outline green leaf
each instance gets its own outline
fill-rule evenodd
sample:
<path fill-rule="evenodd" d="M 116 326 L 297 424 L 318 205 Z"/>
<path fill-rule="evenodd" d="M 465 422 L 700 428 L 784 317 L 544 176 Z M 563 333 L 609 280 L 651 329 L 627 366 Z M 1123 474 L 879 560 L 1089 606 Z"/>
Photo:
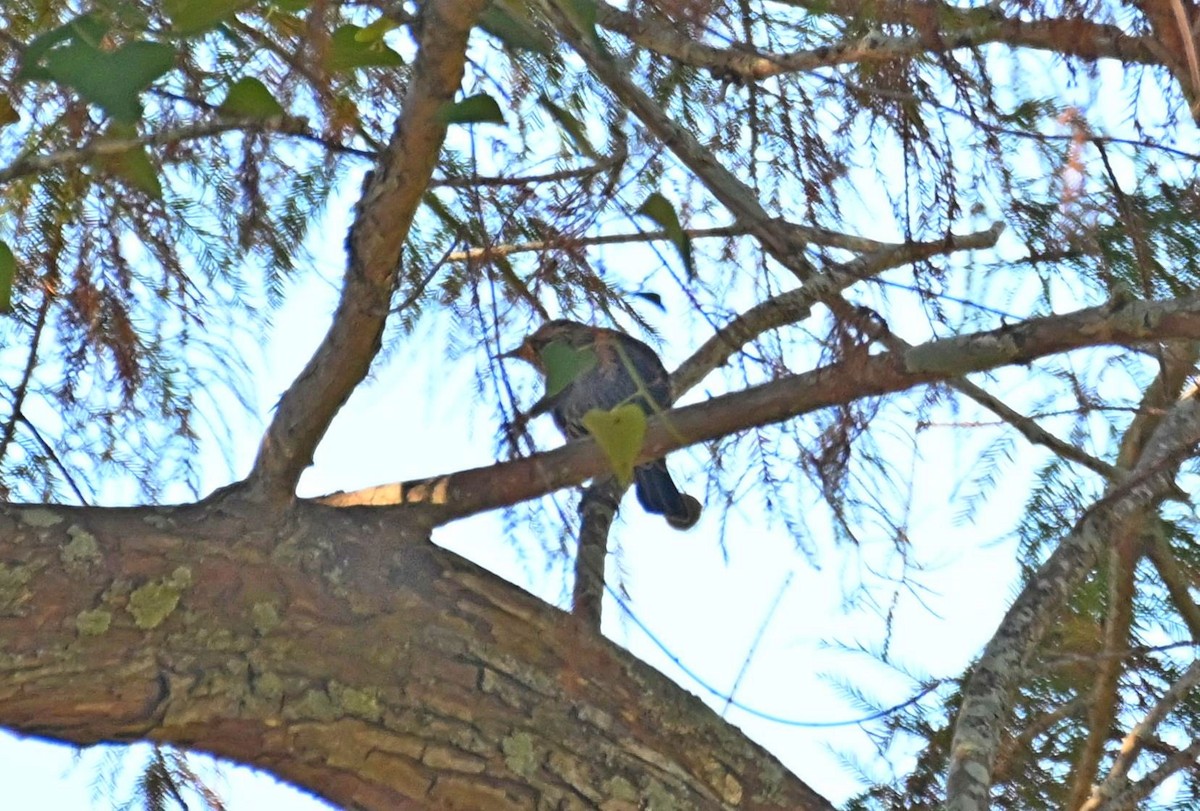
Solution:
<path fill-rule="evenodd" d="M 162 199 L 162 188 L 158 172 L 144 147 L 138 146 L 117 153 L 103 156 L 99 162 L 100 168 L 105 172 L 120 178 L 133 187 L 156 199 Z"/>
<path fill-rule="evenodd" d="M 599 43 L 596 31 L 596 27 L 598 15 L 598 8 L 595 0 L 563 0 L 558 5 L 569 19 L 587 36 L 595 43 Z"/>
<path fill-rule="evenodd" d="M 355 41 L 362 43 L 371 43 L 382 42 L 384 35 L 388 32 L 398 27 L 398 23 L 386 16 L 381 16 L 355 33 Z"/>
<path fill-rule="evenodd" d="M 599 155 L 586 136 L 586 131 L 582 122 L 566 109 L 556 104 L 543 94 L 538 97 L 538 102 L 551 116 L 559 126 L 568 136 L 581 153 L 594 159 L 598 159 Z"/>
<path fill-rule="evenodd" d="M 109 25 L 92 14 L 84 14 L 60 26 L 37 37 L 28 44 L 22 57 L 21 66 L 16 76 L 17 80 L 32 80 L 49 81 L 53 78 L 47 71 L 42 61 L 46 53 L 55 46 L 68 41 L 77 41 L 97 47 L 109 29 Z"/>
<path fill-rule="evenodd" d="M 285 110 L 260 80 L 252 77 L 246 77 L 232 83 L 225 98 L 218 107 L 219 111 L 232 117 L 263 119 L 283 115 Z"/>
<path fill-rule="evenodd" d="M 506 8 L 499 2 L 493 2 L 483 13 L 479 20 L 479 26 L 510 49 L 528 51 L 542 55 L 549 55 L 552 51 L 552 44 L 548 37 L 528 20 L 524 19 L 519 6 L 515 8 Z"/>
<path fill-rule="evenodd" d="M 216 26 L 226 21 L 237 12 L 248 5 L 248 0 L 163 0 L 164 11 L 171 20 L 171 27 L 177 33 L 186 35 L 200 32 Z"/>
<path fill-rule="evenodd" d="M 272 0 L 271 5 L 284 11 L 295 13 L 306 9 L 312 2 L 312 0 Z"/>
<path fill-rule="evenodd" d="M 355 25 L 344 25 L 335 30 L 330 40 L 329 48 L 324 61 L 324 68 L 331 73 L 343 72 L 372 67 L 397 67 L 404 64 L 401 56 L 381 40 L 366 42 L 357 39 L 363 28 Z"/>
<path fill-rule="evenodd" d="M 577 349 L 559 341 L 548 343 L 539 353 L 546 376 L 546 397 L 552 397 L 560 392 L 581 374 L 594 367 L 598 361 L 595 352 L 592 348 Z"/>
<path fill-rule="evenodd" d="M 5 242 L 0 242 L 0 312 L 6 313 L 11 312 L 11 299 L 16 267 L 15 257 L 10 247 Z"/>
<path fill-rule="evenodd" d="M 12 104 L 8 96 L 0 96 L 0 128 L 19 121 L 21 116 Z"/>
<path fill-rule="evenodd" d="M 583 415 L 582 423 L 604 451 L 618 480 L 625 485 L 632 483 L 634 464 L 641 451 L 646 431 L 646 416 L 639 406 L 627 402 L 609 411 L 594 409 Z"/>
<path fill-rule="evenodd" d="M 683 261 L 688 278 L 695 278 L 695 269 L 691 247 L 690 239 L 681 226 L 675 208 L 662 194 L 655 192 L 649 196 L 636 213 L 644 215 L 655 221 L 663 229 L 678 251 Z"/>
<path fill-rule="evenodd" d="M 167 44 L 145 41 L 130 43 L 112 52 L 106 52 L 84 42 L 76 40 L 49 51 L 43 60 L 46 71 L 52 79 L 75 90 L 85 99 L 100 106 L 115 120 L 129 123 L 140 118 L 141 110 L 137 95 L 174 66 L 175 50 Z"/>
<path fill-rule="evenodd" d="M 448 124 L 487 123 L 497 123 L 503 125 L 505 121 L 501 110 L 497 102 L 490 96 L 486 94 L 477 94 L 443 106 L 439 112 L 439 117 Z"/>

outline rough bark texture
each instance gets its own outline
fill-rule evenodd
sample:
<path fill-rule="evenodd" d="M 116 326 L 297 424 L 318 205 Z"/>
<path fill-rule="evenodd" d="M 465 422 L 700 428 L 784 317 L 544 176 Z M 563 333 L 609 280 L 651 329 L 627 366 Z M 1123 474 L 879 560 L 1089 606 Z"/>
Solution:
<path fill-rule="evenodd" d="M 349 808 L 628 809 L 649 808 L 827 809 L 832 807 L 706 708 L 655 671 L 567 616 L 428 541 L 421 508 L 412 507 L 405 521 L 367 509 L 336 509 L 307 504 L 270 514 L 228 497 L 196 506 L 121 510 L 32 506 L 0 510 L 0 722 L 18 732 L 82 744 L 149 739 L 179 744 L 258 766 Z"/>

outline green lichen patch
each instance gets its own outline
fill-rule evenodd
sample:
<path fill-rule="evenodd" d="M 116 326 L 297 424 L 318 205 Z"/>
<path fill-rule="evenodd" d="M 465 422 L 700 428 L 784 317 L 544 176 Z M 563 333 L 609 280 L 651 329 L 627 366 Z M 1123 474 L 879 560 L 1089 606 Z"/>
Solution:
<path fill-rule="evenodd" d="M 148 583 L 130 593 L 127 609 L 133 617 L 137 627 L 146 630 L 155 628 L 169 616 L 177 606 L 182 593 L 191 583 L 191 570 L 182 566 L 174 570 L 170 577 L 158 582 Z"/>
<path fill-rule="evenodd" d="M 18 514 L 19 521 L 28 526 L 41 529 L 48 528 L 63 522 L 64 518 L 59 514 L 49 509 L 40 507 L 21 510 Z"/>
<path fill-rule="evenodd" d="M 373 692 L 350 687 L 334 681 L 329 684 L 329 694 L 333 701 L 342 708 L 346 714 L 374 721 L 379 719 L 382 715 L 382 708 L 377 694 Z"/>
<path fill-rule="evenodd" d="M 67 535 L 72 539 L 61 549 L 61 558 L 64 565 L 70 569 L 85 569 L 100 562 L 102 558 L 99 544 L 95 536 L 85 529 L 77 525 L 73 525 L 67 528 Z"/>
<path fill-rule="evenodd" d="M 761 765 L 759 772 L 759 783 L 758 790 L 752 798 L 755 803 L 776 803 L 782 795 L 785 778 L 785 774 L 781 767 L 771 762 L 767 762 Z"/>
<path fill-rule="evenodd" d="M 302 719 L 316 721 L 332 721 L 341 716 L 337 707 L 325 691 L 314 689 L 307 689 L 300 699 L 290 702 L 285 706 L 283 714 L 286 719 Z"/>
<path fill-rule="evenodd" d="M 269 671 L 253 675 L 251 686 L 253 694 L 272 703 L 278 701 L 284 694 L 284 684 L 282 678 L 277 674 Z"/>
<path fill-rule="evenodd" d="M 173 527 L 173 522 L 165 516 L 155 513 L 151 513 L 143 517 L 143 522 L 150 526 L 160 530 L 167 530 Z"/>
<path fill-rule="evenodd" d="M 280 617 L 274 604 L 269 602 L 256 602 L 251 609 L 251 622 L 256 633 L 261 636 L 265 636 L 277 627 L 280 623 Z"/>
<path fill-rule="evenodd" d="M 82 611 L 76 615 L 75 623 L 77 632 L 82 636 L 100 636 L 109 630 L 112 618 L 112 613 L 104 609 Z"/>
<path fill-rule="evenodd" d="M 605 782 L 605 789 L 607 796 L 613 800 L 630 803 L 635 803 L 638 799 L 638 792 L 636 786 L 622 775 L 617 775 L 612 777 Z"/>
<path fill-rule="evenodd" d="M 10 566 L 0 562 L 0 614 L 7 615 L 13 615 L 31 596 L 31 592 L 27 586 L 33 575 L 31 567 L 24 565 L 18 565 Z"/>
<path fill-rule="evenodd" d="M 681 808 L 676 798 L 663 784 L 656 780 L 651 780 L 644 793 L 643 807 L 648 811 L 676 811 Z"/>
<path fill-rule="evenodd" d="M 501 749 L 504 755 L 506 766 L 514 773 L 527 778 L 533 778 L 538 771 L 539 763 L 532 736 L 525 732 L 517 732 L 501 740 Z"/>

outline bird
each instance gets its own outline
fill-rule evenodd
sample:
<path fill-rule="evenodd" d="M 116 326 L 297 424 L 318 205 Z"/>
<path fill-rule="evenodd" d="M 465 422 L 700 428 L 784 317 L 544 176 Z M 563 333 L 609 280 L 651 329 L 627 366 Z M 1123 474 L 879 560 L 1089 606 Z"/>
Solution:
<path fill-rule="evenodd" d="M 659 357 L 647 344 L 621 331 L 589 325 L 566 319 L 554 319 L 543 324 L 516 348 L 499 356 L 520 359 L 533 365 L 547 379 L 548 391 L 529 411 L 526 419 L 550 411 L 558 429 L 569 440 L 588 435 L 582 417 L 593 409 L 606 411 L 626 403 L 634 403 L 648 416 L 665 411 L 671 406 L 673 398 L 668 374 Z M 697 499 L 680 491 L 671 476 L 664 459 L 657 459 L 634 468 L 634 483 L 637 500 L 647 512 L 663 516 L 671 527 L 682 530 L 695 526 L 703 508 Z M 567 381 L 550 379 L 545 359 L 547 348 L 555 344 L 569 348 L 576 359 L 573 376 Z M 557 391 L 549 391 L 550 383 L 560 387 Z"/>

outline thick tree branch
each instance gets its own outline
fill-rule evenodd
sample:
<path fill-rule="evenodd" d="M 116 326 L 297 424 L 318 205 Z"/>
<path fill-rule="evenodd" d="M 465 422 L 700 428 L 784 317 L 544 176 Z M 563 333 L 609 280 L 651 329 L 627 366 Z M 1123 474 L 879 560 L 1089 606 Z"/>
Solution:
<path fill-rule="evenodd" d="M 1140 557 L 1140 531 L 1148 515 L 1143 511 L 1126 522 L 1118 535 L 1111 539 L 1108 557 L 1108 603 L 1103 630 L 1101 656 L 1096 664 L 1094 682 L 1090 693 L 1086 724 L 1087 736 L 1073 765 L 1066 809 L 1079 809 L 1090 794 L 1119 706 L 1118 685 L 1124 659 L 1115 653 L 1128 648 L 1132 623 L 1136 565 Z"/>
<path fill-rule="evenodd" d="M 712 71 L 715 75 L 753 81 L 785 73 L 803 72 L 841 64 L 884 61 L 927 53 L 940 53 L 998 42 L 1017 48 L 1028 48 L 1091 60 L 1111 58 L 1127 62 L 1157 64 L 1159 60 L 1148 38 L 1127 35 L 1118 26 L 1095 23 L 1084 19 L 1057 18 L 1029 20 L 1005 17 L 995 12 L 941 6 L 935 15 L 930 4 L 885 4 L 879 18 L 887 14 L 889 22 L 903 22 L 918 28 L 920 34 L 904 36 L 886 35 L 878 32 L 805 50 L 783 53 L 764 52 L 741 43 L 731 48 L 714 47 L 685 35 L 679 28 L 647 14 L 639 16 L 599 2 L 598 23 L 642 47 L 694 67 Z M 862 19 L 865 4 L 844 1 L 821 5 L 822 12 Z"/>
<path fill-rule="evenodd" d="M 934 42 L 944 37 L 951 39 L 960 32 L 988 31 L 995 41 L 1018 47 L 1049 51 L 1088 60 L 1111 58 L 1126 62 L 1157 64 L 1163 61 L 1162 49 L 1154 38 L 1130 36 L 1117 25 L 1097 23 L 1081 18 L 1046 18 L 1030 20 L 1003 16 L 995 6 L 963 7 L 932 0 L 818 0 L 781 0 L 786 3 L 815 13 L 834 15 L 850 19 L 909 26 Z"/>
<path fill-rule="evenodd" d="M 1173 604 L 1187 627 L 1194 641 L 1200 643 L 1200 607 L 1192 596 L 1190 591 L 1192 579 L 1181 567 L 1161 527 L 1155 527 L 1151 532 L 1152 537 L 1148 544 L 1147 555 L 1164 583 Z"/>
<path fill-rule="evenodd" d="M 751 811 L 832 811 L 832 807 L 765 751 L 731 730 L 717 714 L 647 665 L 529 594 L 433 544 L 419 524 L 361 510 L 333 510 L 300 503 L 277 513 L 233 517 L 216 505 L 132 509 L 0 506 L 0 632 L 6 644 L 0 662 L 0 726 L 80 745 L 141 740 L 175 743 L 264 768 L 345 808 L 396 811 L 442 808 L 530 811 L 548 808 L 647 808 L 668 797 L 678 808 Z"/>
<path fill-rule="evenodd" d="M 1133 619 L 1136 568 L 1145 550 L 1144 538 L 1155 533 L 1146 526 L 1157 517 L 1149 511 L 1133 516 L 1110 541 L 1107 572 L 1109 582 L 1108 611 L 1104 625 L 1103 653 L 1108 654 L 1127 648 Z M 1079 809 L 1088 801 L 1119 707 L 1118 683 L 1123 663 L 1123 657 L 1107 655 L 1101 658 L 1097 666 L 1087 717 L 1088 735 L 1073 766 L 1067 809 Z M 1163 349 L 1159 373 L 1146 389 L 1136 416 L 1124 434 L 1117 460 L 1117 468 L 1125 475 L 1135 468 L 1151 435 L 1178 396 L 1197 359 L 1197 346 L 1193 341 Z M 1140 263 L 1150 262 L 1145 249 L 1138 252 Z"/>
<path fill-rule="evenodd" d="M 1142 0 L 1134 4 L 1145 16 L 1154 35 L 1161 63 L 1169 70 L 1180 84 L 1185 97 L 1193 104 L 1193 112 L 1195 116 L 1195 101 L 1200 90 L 1194 36 L 1188 19 L 1196 14 L 1191 0 L 1186 0 L 1190 11 L 1184 9 L 1184 0 Z"/>
<path fill-rule="evenodd" d="M 609 531 L 626 488 L 613 475 L 600 478 L 585 489 L 579 504 L 580 526 L 575 561 L 571 611 L 579 620 L 596 633 L 600 633 L 606 577 L 606 565 Z"/>
<path fill-rule="evenodd" d="M 1129 783 L 1125 789 L 1094 806 L 1089 806 L 1087 811 L 1123 811 L 1137 807 L 1138 803 L 1148 797 L 1173 775 L 1184 769 L 1194 769 L 1200 754 L 1200 740 L 1195 740 L 1187 747 L 1173 753 L 1164 759 L 1162 763 L 1139 780 Z"/>
<path fill-rule="evenodd" d="M 678 448 L 866 397 L 883 395 L 1005 365 L 1027 363 L 1035 359 L 1088 346 L 1134 344 L 1145 340 L 1200 339 L 1200 296 L 1157 302 L 1130 301 L 1035 319 L 995 330 L 929 342 L 905 352 L 891 352 L 845 361 L 682 408 L 651 419 L 639 461 L 659 458 Z M 388 484 L 348 493 L 331 494 L 318 500 L 334 506 L 418 504 L 430 505 L 435 524 L 530 499 L 608 473 L 607 461 L 592 441 L 585 439 L 527 458 L 411 482 Z"/>
<path fill-rule="evenodd" d="M 1089 509 L 1041 567 L 1010 608 L 975 667 L 965 689 L 963 705 L 956 720 L 947 785 L 946 808 L 950 811 L 984 811 L 989 802 L 992 768 L 1014 692 L 1026 662 L 1064 602 L 1091 569 L 1113 536 L 1125 530 L 1130 522 L 1173 492 L 1177 468 L 1200 439 L 1200 404 L 1194 396 L 1180 401 L 1157 427 L 1131 476 Z"/>
<path fill-rule="evenodd" d="M 457 91 L 464 72 L 464 57 L 469 32 L 487 0 L 435 0 L 422 7 L 425 22 L 411 81 L 392 138 L 368 178 L 348 240 L 349 259 L 340 300 L 327 335 L 297 379 L 284 394 L 264 438 L 247 483 L 256 496 L 277 503 L 293 498 L 295 485 L 334 416 L 366 373 L 377 352 L 396 281 L 401 247 L 432 175 L 447 128 L 442 112 Z"/>

